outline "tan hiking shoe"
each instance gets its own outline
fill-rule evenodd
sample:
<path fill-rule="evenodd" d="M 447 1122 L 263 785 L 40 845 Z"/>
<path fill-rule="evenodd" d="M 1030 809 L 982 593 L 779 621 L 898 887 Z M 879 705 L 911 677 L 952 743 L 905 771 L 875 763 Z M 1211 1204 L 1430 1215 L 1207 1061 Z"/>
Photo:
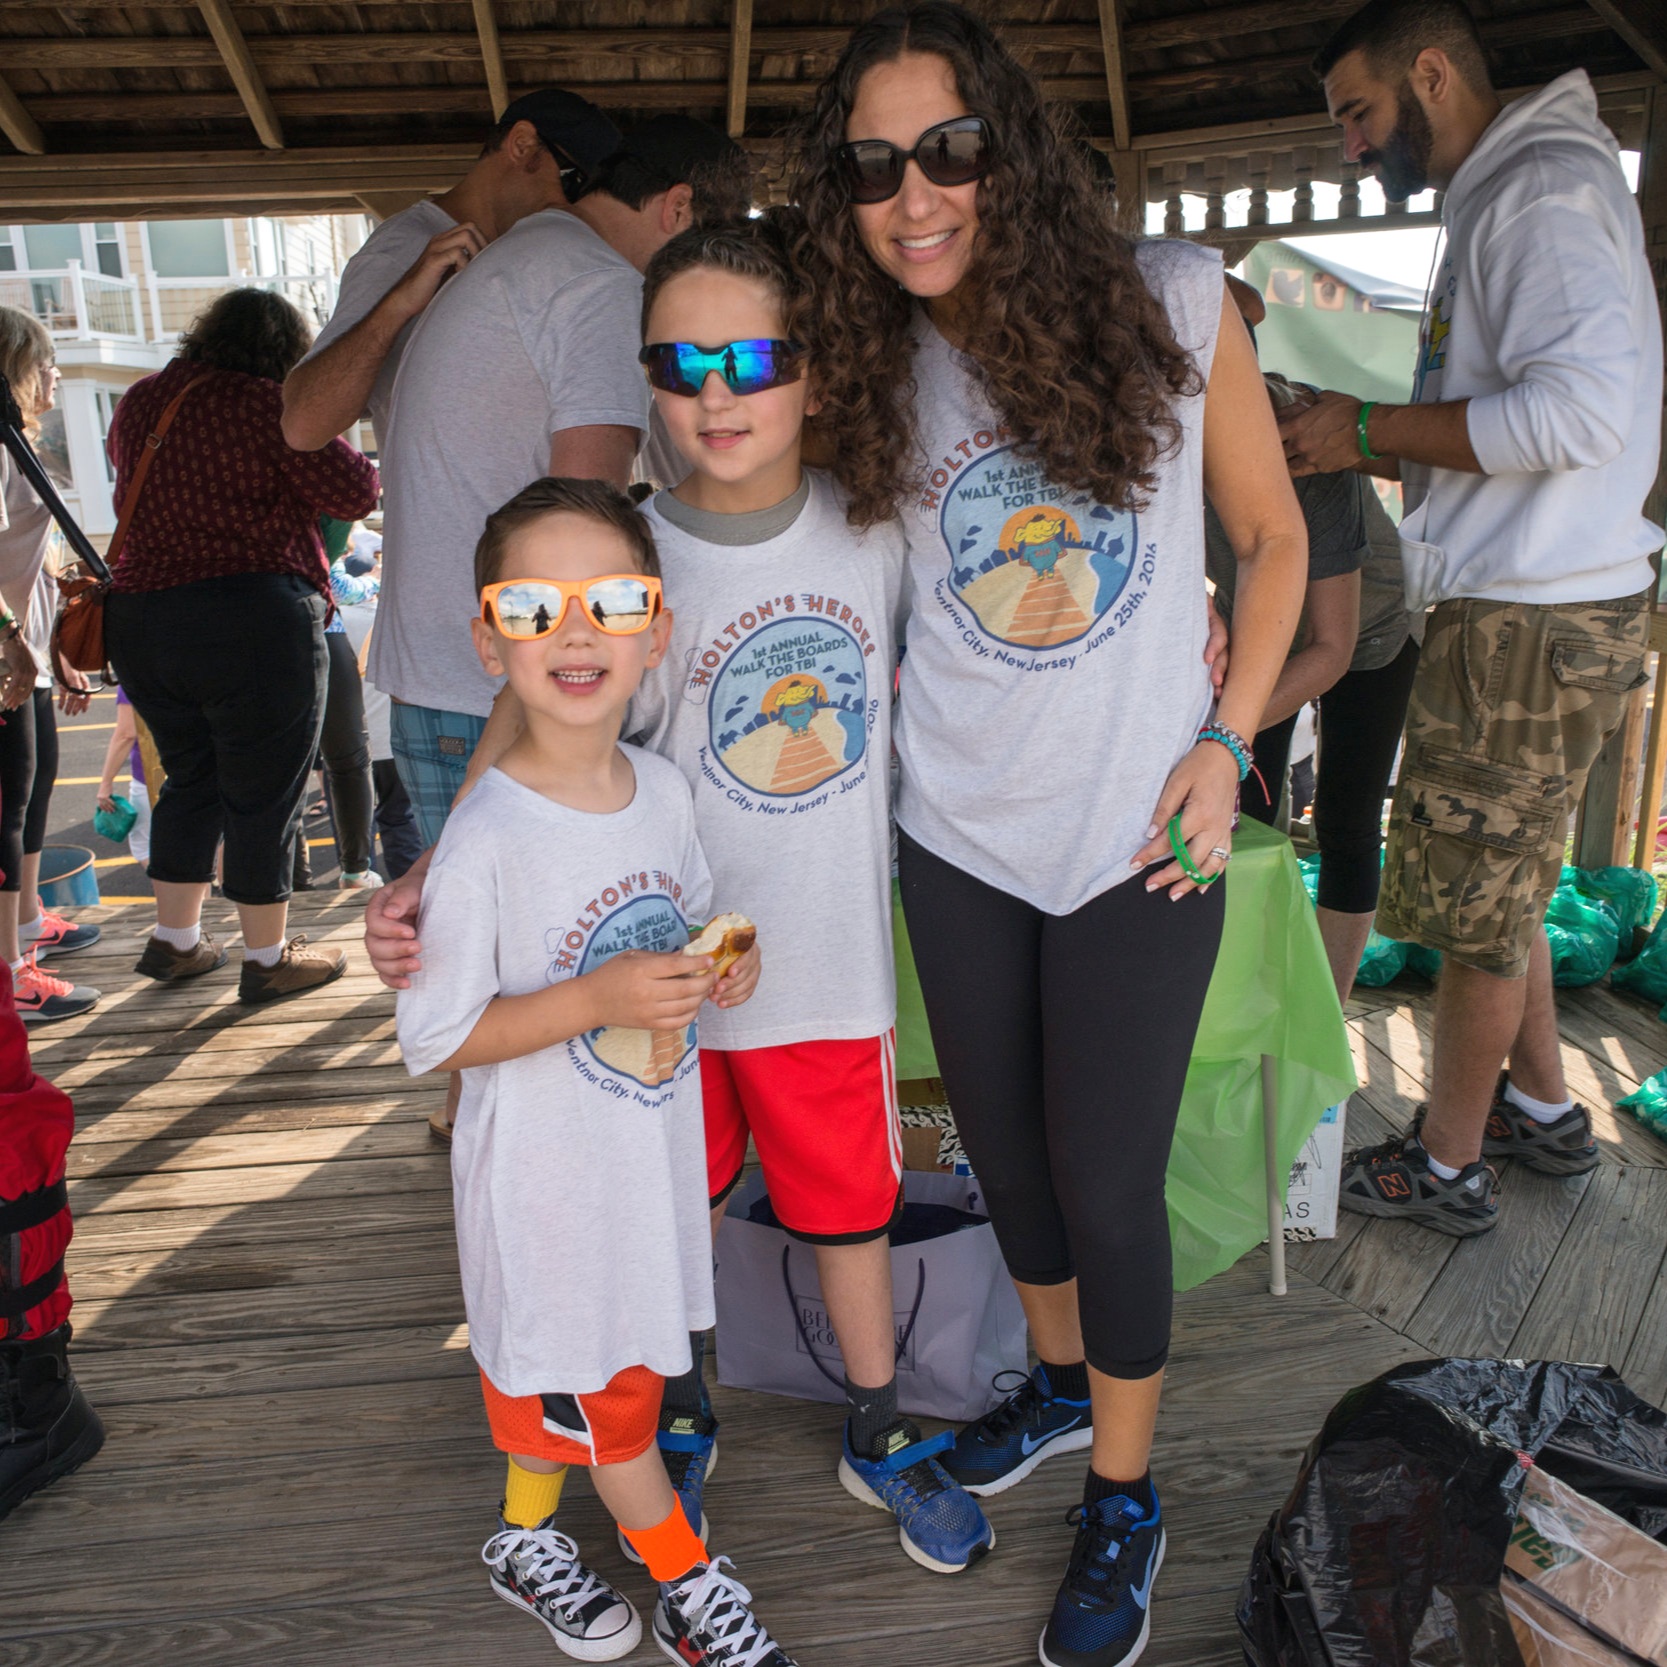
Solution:
<path fill-rule="evenodd" d="M 333 981 L 346 971 L 346 956 L 344 951 L 310 948 L 305 935 L 297 935 L 288 942 L 279 961 L 269 968 L 247 958 L 243 963 L 239 986 L 239 1000 L 247 1004 L 264 1003 L 307 991 Z"/>
<path fill-rule="evenodd" d="M 203 934 L 193 949 L 181 951 L 154 936 L 150 938 L 135 968 L 136 972 L 163 982 L 192 978 L 215 970 L 227 964 L 227 954 L 210 935 Z"/>

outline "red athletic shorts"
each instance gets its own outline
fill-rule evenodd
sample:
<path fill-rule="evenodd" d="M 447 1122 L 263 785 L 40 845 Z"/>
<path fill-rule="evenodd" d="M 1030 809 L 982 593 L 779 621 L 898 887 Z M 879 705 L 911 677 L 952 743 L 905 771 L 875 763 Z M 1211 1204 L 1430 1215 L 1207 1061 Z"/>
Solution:
<path fill-rule="evenodd" d="M 622 1463 L 640 1455 L 655 1441 L 665 1379 L 641 1366 L 623 1369 L 599 1392 L 579 1395 L 552 1393 L 514 1397 L 501 1393 L 482 1371 L 481 1380 L 494 1446 L 506 1453 L 584 1466 Z"/>
<path fill-rule="evenodd" d="M 891 1031 L 880 1037 L 852 1040 L 823 1040 L 745 1050 L 700 1050 L 710 1198 L 716 1206 L 739 1182 L 751 1133 L 775 1212 L 787 1231 L 810 1242 L 853 1243 L 879 1238 L 892 1227 L 901 1202 L 902 1150 L 895 1077 L 895 1039 Z"/>

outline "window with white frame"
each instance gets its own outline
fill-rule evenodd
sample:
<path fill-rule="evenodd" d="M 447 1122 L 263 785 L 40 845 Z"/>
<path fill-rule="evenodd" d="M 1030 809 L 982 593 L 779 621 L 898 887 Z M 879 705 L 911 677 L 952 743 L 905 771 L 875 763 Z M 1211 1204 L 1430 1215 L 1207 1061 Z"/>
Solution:
<path fill-rule="evenodd" d="M 152 268 L 160 278 L 197 278 L 226 277 L 230 275 L 230 262 L 224 220 L 191 220 L 150 221 L 147 228 Z"/>
<path fill-rule="evenodd" d="M 115 468 L 109 457 L 108 440 L 115 408 L 125 390 L 100 386 L 95 389 L 95 405 L 99 431 L 100 453 L 104 466 L 107 480 L 113 484 L 115 480 Z"/>
<path fill-rule="evenodd" d="M 19 264 L 13 229 L 10 225 L 0 225 L 0 272 L 16 271 Z"/>
<path fill-rule="evenodd" d="M 124 276 L 123 250 L 120 229 L 115 223 L 95 223 L 92 229 L 94 246 L 92 268 L 104 276 L 119 279 Z"/>
<path fill-rule="evenodd" d="M 81 227 L 76 224 L 37 224 L 23 227 L 23 243 L 26 256 L 25 267 L 37 271 L 62 271 L 72 261 L 82 261 L 84 253 Z"/>

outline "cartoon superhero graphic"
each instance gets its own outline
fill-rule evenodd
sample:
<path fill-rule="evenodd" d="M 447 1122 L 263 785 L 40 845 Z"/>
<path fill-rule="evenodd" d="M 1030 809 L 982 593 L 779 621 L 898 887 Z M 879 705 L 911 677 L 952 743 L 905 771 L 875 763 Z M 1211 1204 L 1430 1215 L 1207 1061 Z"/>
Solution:
<path fill-rule="evenodd" d="M 694 1044 L 696 1027 L 691 1024 L 675 1031 L 655 1031 L 610 1025 L 585 1033 L 575 1041 L 584 1045 L 598 1065 L 651 1089 L 674 1079 Z M 688 929 L 677 906 L 664 894 L 644 894 L 627 902 L 604 919 L 593 932 L 581 958 L 578 974 L 589 973 L 617 953 L 636 949 L 662 952 L 682 949 L 689 941 Z"/>
<path fill-rule="evenodd" d="M 950 558 L 949 583 L 989 636 L 1011 645 L 1039 649 L 1070 643 L 1086 635 L 1120 595 L 1132 570 L 1136 528 L 1135 516 L 1100 505 L 1084 493 L 1059 494 L 1034 464 L 1014 457 L 1010 447 L 983 455 L 959 475 L 945 496 L 940 527 Z M 1008 511 L 992 538 L 985 524 L 995 504 Z"/>
<path fill-rule="evenodd" d="M 805 794 L 858 763 L 867 753 L 867 691 L 862 652 L 855 638 L 841 625 L 819 617 L 795 617 L 764 626 L 738 646 L 715 677 L 710 701 L 712 750 L 727 771 L 748 789 L 776 798 Z"/>

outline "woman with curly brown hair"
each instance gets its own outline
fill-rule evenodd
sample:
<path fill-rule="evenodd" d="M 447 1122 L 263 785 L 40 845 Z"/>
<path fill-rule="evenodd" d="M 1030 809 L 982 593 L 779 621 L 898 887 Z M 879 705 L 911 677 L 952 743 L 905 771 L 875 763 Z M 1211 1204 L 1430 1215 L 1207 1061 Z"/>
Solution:
<path fill-rule="evenodd" d="M 157 897 L 158 924 L 135 970 L 164 982 L 203 975 L 225 964 L 227 954 L 201 932 L 200 915 L 223 836 L 223 895 L 238 905 L 244 946 L 239 999 L 263 1003 L 339 977 L 346 958 L 285 941 L 293 843 L 299 836 L 304 785 L 317 752 L 325 698 L 328 573 L 318 529 L 320 513 L 351 522 L 375 507 L 378 475 L 369 461 L 338 439 L 318 451 L 294 452 L 281 435 L 282 380 L 310 345 L 303 317 L 283 297 L 253 288 L 224 294 L 193 325 L 169 366 L 130 387 L 117 408 L 108 442 L 124 512 L 141 457 L 153 457 L 111 562 L 113 582 L 106 604 L 106 646 L 121 685 L 153 734 L 166 776 L 153 813 L 148 873 Z"/>
<path fill-rule="evenodd" d="M 1236 785 L 1299 614 L 1306 539 L 1252 351 L 1211 250 L 1125 239 L 1029 77 L 982 24 L 953 4 L 884 12 L 857 30 L 814 104 L 798 183 L 816 297 L 809 331 L 832 463 L 860 524 L 900 513 L 909 543 L 910 620 L 897 731 L 902 892 L 943 1077 L 1042 1362 L 1022 1387 L 937 1460 L 974 1494 L 999 1493 L 1053 1452 L 1092 1448 L 1077 1541 L 1040 1648 L 1044 1664 L 1115 1667 L 1141 1652 L 1164 1533 L 1148 1462 L 1169 1338 L 1172 1272 L 1163 1180 L 1189 1055 L 1219 941 Z M 1215 710 L 1203 658 L 1206 636 L 1202 499 L 1206 487 L 1235 548 L 1241 574 L 1232 665 Z"/>

